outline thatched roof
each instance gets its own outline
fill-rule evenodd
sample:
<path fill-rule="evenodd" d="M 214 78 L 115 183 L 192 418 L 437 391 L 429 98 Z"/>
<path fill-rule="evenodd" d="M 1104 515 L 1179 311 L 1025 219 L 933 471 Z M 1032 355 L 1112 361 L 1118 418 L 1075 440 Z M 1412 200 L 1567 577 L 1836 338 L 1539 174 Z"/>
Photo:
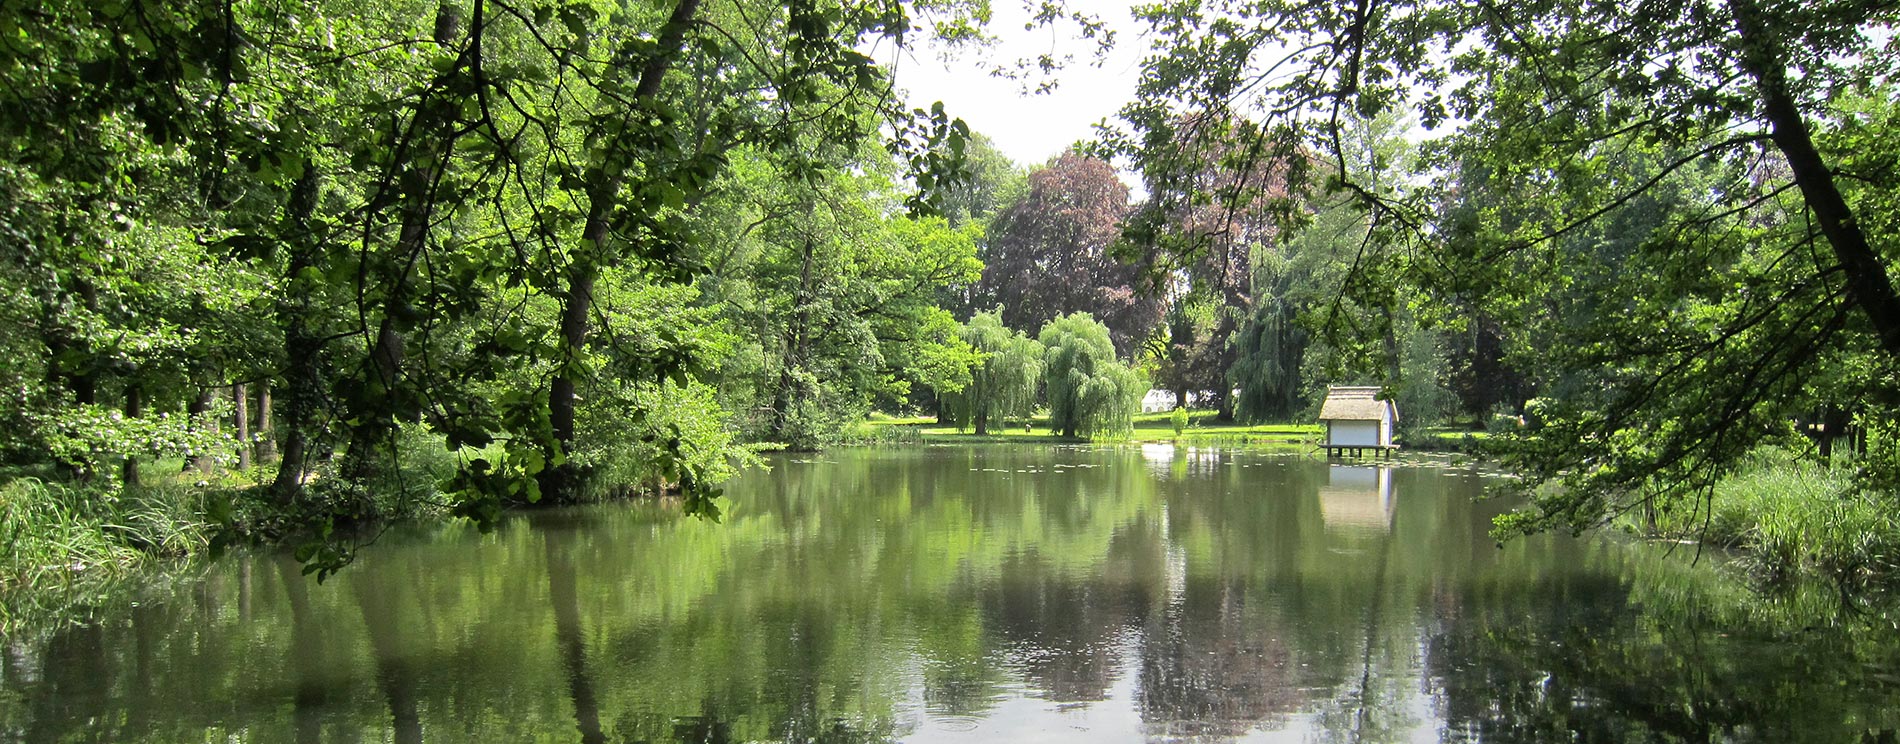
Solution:
<path fill-rule="evenodd" d="M 1390 413 L 1392 420 L 1397 421 L 1397 413 L 1390 402 L 1376 399 L 1379 388 L 1375 386 L 1334 386 L 1329 388 L 1328 396 L 1323 404 L 1318 417 L 1320 421 L 1335 420 L 1380 420 Z"/>

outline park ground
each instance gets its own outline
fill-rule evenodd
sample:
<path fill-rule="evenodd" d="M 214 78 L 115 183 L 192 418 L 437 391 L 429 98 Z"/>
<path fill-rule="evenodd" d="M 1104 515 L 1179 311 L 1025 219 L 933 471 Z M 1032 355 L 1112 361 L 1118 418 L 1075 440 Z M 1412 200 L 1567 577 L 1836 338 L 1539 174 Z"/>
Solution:
<path fill-rule="evenodd" d="M 1156 443 L 1261 447 L 1277 449 L 1317 449 L 1323 439 L 1324 427 L 1316 423 L 1270 423 L 1252 424 L 1218 421 L 1216 410 L 1190 410 L 1188 426 L 1177 436 L 1169 412 L 1142 413 L 1135 416 L 1133 430 L 1128 436 L 1108 439 L 1113 442 Z M 861 426 L 856 439 L 868 443 L 1072 443 L 1081 440 L 1051 434 L 1047 412 L 1040 412 L 1027 422 L 1012 420 L 1010 426 L 992 426 L 988 435 L 981 436 L 926 416 L 900 417 L 874 414 Z M 1483 432 L 1469 432 L 1467 427 L 1435 431 L 1428 443 L 1413 443 L 1412 449 L 1430 451 L 1469 451 L 1474 440 L 1483 438 Z"/>

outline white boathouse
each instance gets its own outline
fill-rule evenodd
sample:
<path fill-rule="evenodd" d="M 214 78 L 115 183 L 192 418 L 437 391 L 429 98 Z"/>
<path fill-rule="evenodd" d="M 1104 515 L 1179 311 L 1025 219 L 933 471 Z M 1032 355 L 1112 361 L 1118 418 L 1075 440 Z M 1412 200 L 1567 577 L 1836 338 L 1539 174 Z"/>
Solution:
<path fill-rule="evenodd" d="M 1329 457 L 1348 454 L 1361 455 L 1369 451 L 1381 456 L 1389 456 L 1398 448 L 1393 443 L 1394 428 L 1399 414 L 1391 401 L 1378 399 L 1379 386 L 1330 386 L 1318 418 L 1326 426 L 1325 448 Z"/>

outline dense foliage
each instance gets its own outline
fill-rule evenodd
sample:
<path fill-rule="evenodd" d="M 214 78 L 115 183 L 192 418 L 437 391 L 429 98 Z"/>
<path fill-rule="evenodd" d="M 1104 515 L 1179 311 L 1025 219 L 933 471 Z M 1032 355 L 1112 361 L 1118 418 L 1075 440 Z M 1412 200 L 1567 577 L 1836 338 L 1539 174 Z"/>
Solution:
<path fill-rule="evenodd" d="M 1827 443 L 1858 415 L 1864 424 L 1889 418 L 1900 345 L 1900 302 L 1889 273 L 1894 254 L 1892 112 L 1893 7 L 1854 2 L 1533 3 L 1512 5 L 1408 0 L 1317 7 L 1304 3 L 1158 3 L 1141 9 L 1157 48 L 1144 67 L 1140 99 L 1123 112 L 1133 130 L 1110 139 L 1111 148 L 1134 154 L 1151 183 L 1176 183 L 1204 165 L 1157 145 L 1183 140 L 1184 123 L 1253 119 L 1253 147 L 1289 162 L 1298 201 L 1303 183 L 1347 199 L 1365 225 L 1336 299 L 1371 310 L 1372 322 L 1353 336 L 1384 346 L 1388 382 L 1405 410 L 1501 407 L 1526 425 L 1497 429 L 1497 450 L 1536 497 L 1533 507 L 1505 522 L 1510 529 L 1583 528 L 1635 507 L 1695 511 L 1748 452 L 1767 442 L 1790 442 L 1795 423 Z M 1425 143 L 1416 165 L 1354 141 L 1362 123 L 1395 116 L 1415 122 Z M 1440 339 L 1407 340 L 1407 323 L 1444 329 Z M 1254 350 L 1283 345 L 1284 333 L 1251 339 Z M 1890 498 L 1894 484 L 1860 480 Z"/>
<path fill-rule="evenodd" d="M 1037 335 L 1043 347 L 1046 383 L 1052 430 L 1069 437 L 1124 433 L 1130 429 L 1143 391 L 1147 389 L 1147 376 L 1117 360 L 1109 328 L 1085 313 L 1072 313 L 1051 320 Z"/>
<path fill-rule="evenodd" d="M 983 358 L 969 369 L 969 381 L 959 389 L 937 388 L 944 417 L 972 428 L 977 435 L 988 435 L 991 424 L 1003 424 L 1010 418 L 1026 419 L 1033 411 L 1043 370 L 1043 348 L 1037 341 L 1004 326 L 999 310 L 974 315 L 960 330 L 961 338 Z"/>
<path fill-rule="evenodd" d="M 384 494 L 443 476 L 419 466 L 447 459 L 446 506 L 487 522 L 501 505 L 637 488 L 679 491 L 689 511 L 716 514 L 714 485 L 743 454 L 717 391 L 758 379 L 770 435 L 796 442 L 906 380 L 951 377 L 968 353 L 933 296 L 948 283 L 975 280 L 973 237 L 903 213 L 929 211 L 934 192 L 893 187 L 901 170 L 918 183 L 956 181 L 969 131 L 940 111 L 906 111 L 894 103 L 889 75 L 859 45 L 921 34 L 911 14 L 929 15 L 936 36 L 968 39 L 980 6 L 944 0 L 867 7 L 827 2 L 404 2 L 254 0 L 216 4 L 162 2 L 5 4 L 0 15 L 0 353 L 6 354 L 3 450 L 11 466 L 105 491 L 141 483 L 140 465 L 186 457 L 205 471 L 268 462 L 276 471 L 244 498 L 274 503 L 303 527 L 378 517 Z M 813 397 L 843 400 L 835 411 L 812 413 Z"/>
<path fill-rule="evenodd" d="M 1900 479 L 1889 434 L 1900 429 L 1900 296 L 1890 276 L 1900 218 L 1893 7 L 1864 3 L 1497 4 L 1386 0 L 1320 7 L 1297 2 L 1158 2 L 1137 10 L 1152 45 L 1123 128 L 1026 171 L 942 109 L 906 110 L 871 45 L 981 41 L 984 0 L 617 3 L 606 0 L 234 0 L 227 3 L 58 1 L 0 6 L 0 476 L 18 497 L 103 523 L 125 496 L 186 484 L 196 515 L 237 533 L 330 535 L 347 525 L 426 508 L 491 522 L 504 505 L 670 491 L 693 513 L 717 515 L 717 484 L 763 447 L 822 448 L 853 439 L 869 413 L 929 413 L 979 432 L 1046 411 L 1056 434 L 1087 439 L 1125 435 L 1151 380 L 1225 421 L 1309 418 L 1330 383 L 1378 385 L 1398 404 L 1402 442 L 1435 445 L 1448 428 L 1482 431 L 1534 500 L 1507 528 L 1587 527 L 1639 509 L 1661 525 L 1710 514 L 1720 484 L 1765 445 L 1810 451 L 1827 467 L 1843 433 L 1855 454 L 1836 491 L 1890 502 Z M 300 554 L 322 570 L 348 552 L 317 538 Z M 1134 204 L 1110 157 L 1137 169 L 1147 196 Z"/>

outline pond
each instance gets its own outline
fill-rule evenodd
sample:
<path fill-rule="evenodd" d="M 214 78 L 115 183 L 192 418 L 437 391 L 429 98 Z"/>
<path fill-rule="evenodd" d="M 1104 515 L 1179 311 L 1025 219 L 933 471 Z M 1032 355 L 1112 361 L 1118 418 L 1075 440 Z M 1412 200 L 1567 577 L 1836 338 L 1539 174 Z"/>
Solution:
<path fill-rule="evenodd" d="M 684 518 L 662 503 L 617 504 L 514 515 L 488 535 L 462 525 L 389 532 L 344 572 L 318 585 L 282 555 L 237 555 L 84 624 L 8 642 L 0 666 L 0 739 L 37 742 L 678 741 L 1546 741 L 1893 741 L 1900 701 L 1887 635 L 1818 627 L 1797 610 L 1757 603 L 1710 557 L 1617 539 L 1544 536 L 1497 545 L 1486 533 L 1499 503 L 1475 498 L 1496 476 L 1452 468 L 1347 466 L 1258 452 L 1148 447 L 1019 446 L 846 450 L 779 458 L 729 484 L 723 523 Z"/>

